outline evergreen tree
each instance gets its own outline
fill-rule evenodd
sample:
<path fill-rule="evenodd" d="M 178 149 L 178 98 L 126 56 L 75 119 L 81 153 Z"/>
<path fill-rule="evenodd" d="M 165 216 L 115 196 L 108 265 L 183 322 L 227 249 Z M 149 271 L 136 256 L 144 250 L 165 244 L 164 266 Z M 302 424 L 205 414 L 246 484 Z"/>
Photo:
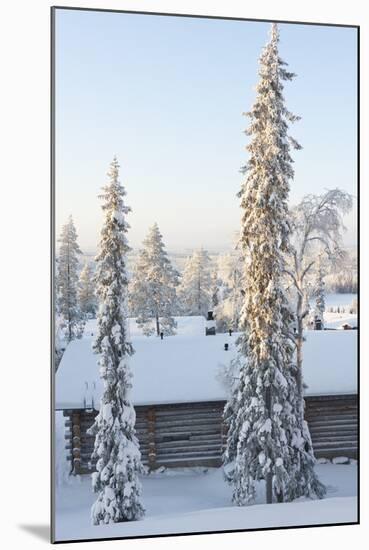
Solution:
<path fill-rule="evenodd" d="M 63 226 L 59 240 L 60 246 L 58 260 L 58 267 L 56 284 L 58 313 L 62 319 L 62 324 L 64 328 L 65 338 L 67 342 L 81 336 L 83 329 L 83 324 L 81 312 L 78 303 L 77 289 L 78 287 L 78 268 L 79 262 L 78 257 L 82 253 L 77 241 L 77 235 L 72 216 L 70 216 L 67 223 Z"/>
<path fill-rule="evenodd" d="M 183 311 L 185 315 L 201 315 L 206 316 L 211 304 L 212 297 L 211 294 L 211 279 L 209 267 L 210 259 L 207 251 L 201 248 L 195 251 L 191 257 L 187 261 L 184 270 L 180 291 L 181 300 Z"/>
<path fill-rule="evenodd" d="M 143 328 L 143 333 L 149 336 L 155 333 L 159 336 L 162 331 L 166 335 L 175 334 L 176 322 L 173 316 L 178 311 L 178 305 L 176 289 L 179 275 L 172 265 L 167 254 L 158 225 L 155 223 L 150 229 L 147 237 L 143 242 L 143 248 L 140 252 L 135 268 L 130 288 L 130 302 L 131 310 L 137 317 L 137 325 Z"/>
<path fill-rule="evenodd" d="M 214 311 L 219 304 L 219 287 L 218 276 L 217 271 L 213 271 L 211 275 L 211 306 Z"/>
<path fill-rule="evenodd" d="M 104 387 L 99 412 L 89 433 L 96 436 L 92 460 L 96 460 L 96 471 L 92 477 L 93 490 L 99 495 L 91 510 L 93 524 L 113 523 L 139 519 L 145 513 L 141 501 L 141 485 L 137 475 L 142 471 L 141 456 L 135 432 L 135 411 L 130 400 L 129 395 L 132 384 L 132 376 L 128 360 L 133 351 L 132 345 L 127 341 L 126 306 L 128 281 L 126 270 L 126 256 L 129 248 L 126 236 L 129 226 L 125 218 L 130 209 L 125 203 L 124 197 L 126 193 L 119 180 L 119 165 L 115 157 L 108 173 L 109 180 L 100 197 L 103 202 L 104 221 L 101 233 L 100 251 L 96 259 L 97 264 L 96 279 L 97 286 L 96 291 L 99 301 L 97 336 L 94 342 L 94 352 L 100 356 L 98 362 Z"/>
<path fill-rule="evenodd" d="M 79 301 L 80 310 L 85 317 L 89 314 L 95 317 L 96 311 L 96 300 L 94 290 L 93 276 L 91 268 L 88 262 L 86 261 L 82 270 L 80 274 L 79 281 L 78 297 Z"/>
<path fill-rule="evenodd" d="M 241 311 L 244 299 L 243 278 L 243 259 L 239 249 L 236 249 L 235 253 L 227 255 L 221 258 L 222 278 L 225 287 L 223 293 L 223 299 L 219 303 L 215 310 L 218 331 L 227 331 L 230 329 L 237 332 L 240 328 Z"/>
<path fill-rule="evenodd" d="M 293 357 L 295 347 L 291 329 L 293 319 L 282 285 L 284 255 L 289 247 L 290 227 L 288 220 L 289 181 L 293 178 L 291 147 L 299 148 L 298 143 L 287 135 L 288 123 L 297 120 L 284 106 L 282 81 L 293 79 L 293 74 L 286 71 L 285 64 L 278 55 L 278 26 L 273 23 L 270 40 L 261 55 L 256 101 L 249 115 L 251 122 L 247 133 L 252 138 L 248 146 L 249 160 L 244 169 L 246 179 L 239 194 L 243 211 L 240 237 L 244 259 L 245 300 L 242 311 L 241 324 L 243 331 L 238 344 L 240 368 L 239 379 L 225 408 L 224 418 L 228 428 L 227 444 L 224 455 L 225 475 L 233 487 L 233 501 L 241 506 L 255 498 L 255 485 L 260 480 L 266 480 L 266 501 L 289 501 L 302 495 L 323 494 L 325 490 L 314 474 L 314 458 L 307 426 L 299 415 L 302 404 L 297 391 L 296 372 Z"/>

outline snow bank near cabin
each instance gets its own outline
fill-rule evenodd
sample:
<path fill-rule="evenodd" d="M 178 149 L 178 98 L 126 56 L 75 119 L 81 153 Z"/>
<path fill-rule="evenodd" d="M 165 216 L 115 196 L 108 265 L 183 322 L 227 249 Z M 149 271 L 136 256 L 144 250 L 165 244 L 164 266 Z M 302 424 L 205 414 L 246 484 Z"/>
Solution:
<path fill-rule="evenodd" d="M 135 405 L 223 400 L 227 398 L 226 390 L 219 376 L 220 365 L 227 366 L 236 353 L 235 341 L 238 335 L 219 334 L 215 336 L 193 335 L 191 325 L 192 317 L 184 318 L 183 327 L 187 327 L 187 332 L 166 338 L 162 341 L 156 337 L 149 338 L 139 335 L 132 338 L 135 353 L 131 359 L 131 366 L 134 376 L 132 398 Z M 352 393 L 357 392 L 357 331 L 307 331 L 304 347 L 304 379 L 308 386 L 307 395 L 318 395 Z M 97 365 L 97 356 L 92 353 L 92 338 L 85 337 L 81 340 L 75 340 L 68 345 L 56 374 L 56 409 L 93 407 L 98 408 L 102 388 Z M 229 343 L 229 351 L 224 351 L 224 343 Z M 196 317 L 193 324 L 199 328 L 197 322 Z"/>

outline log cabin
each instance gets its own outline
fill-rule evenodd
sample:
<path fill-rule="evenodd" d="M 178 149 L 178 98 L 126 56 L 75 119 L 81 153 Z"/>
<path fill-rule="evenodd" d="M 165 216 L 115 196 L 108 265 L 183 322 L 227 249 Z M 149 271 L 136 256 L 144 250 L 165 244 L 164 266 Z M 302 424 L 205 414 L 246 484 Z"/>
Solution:
<path fill-rule="evenodd" d="M 134 378 L 131 396 L 136 412 L 136 429 L 144 464 L 151 470 L 163 467 L 220 466 L 226 435 L 222 419 L 222 413 L 229 391 L 223 375 L 224 369 L 236 355 L 236 334 L 219 334 L 207 337 L 201 319 L 179 323 L 178 335 L 162 339 L 133 334 L 132 341 L 135 353 L 130 360 Z M 357 397 L 357 331 L 306 331 L 306 341 L 304 345 L 305 415 L 309 425 L 316 457 L 332 458 L 338 456 L 357 457 L 358 402 Z M 87 429 L 91 426 L 98 411 L 102 387 L 97 365 L 97 357 L 92 351 L 94 329 L 89 326 L 81 340 L 72 341 L 66 349 L 56 375 L 55 408 L 63 411 L 65 418 L 65 439 L 73 474 L 84 474 L 95 470 L 90 460 L 95 439 L 87 434 Z M 192 324 L 199 329 L 194 331 L 187 328 Z"/>

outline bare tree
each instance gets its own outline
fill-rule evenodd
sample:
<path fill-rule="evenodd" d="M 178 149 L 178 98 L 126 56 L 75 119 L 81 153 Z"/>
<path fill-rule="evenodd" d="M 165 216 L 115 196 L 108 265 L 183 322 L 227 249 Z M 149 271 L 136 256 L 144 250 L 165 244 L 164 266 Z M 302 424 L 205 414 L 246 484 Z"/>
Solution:
<path fill-rule="evenodd" d="M 346 229 L 343 222 L 343 215 L 348 213 L 352 207 L 352 196 L 336 187 L 335 189 L 328 190 L 322 195 L 308 195 L 292 210 L 293 246 L 289 252 L 290 256 L 289 267 L 285 271 L 291 281 L 291 285 L 296 295 L 296 304 L 295 308 L 296 324 L 297 370 L 299 392 L 302 396 L 302 364 L 303 358 L 302 353 L 304 321 L 309 312 L 308 287 L 309 278 L 320 256 L 335 264 L 344 259 L 345 252 L 342 246 L 342 234 Z"/>

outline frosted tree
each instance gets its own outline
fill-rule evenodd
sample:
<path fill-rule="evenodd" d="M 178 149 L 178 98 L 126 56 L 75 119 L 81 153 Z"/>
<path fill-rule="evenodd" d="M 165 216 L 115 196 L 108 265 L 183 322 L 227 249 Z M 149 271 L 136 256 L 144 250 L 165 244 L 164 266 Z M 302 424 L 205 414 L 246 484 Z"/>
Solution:
<path fill-rule="evenodd" d="M 322 262 L 322 258 L 320 254 L 317 267 L 315 286 L 314 290 L 315 298 L 315 310 L 316 314 L 320 319 L 322 323 L 322 329 L 324 325 L 325 300 L 325 286 L 323 269 Z"/>
<path fill-rule="evenodd" d="M 244 300 L 243 277 L 243 258 L 238 247 L 232 254 L 228 254 L 220 259 L 220 267 L 222 274 L 222 280 L 224 284 L 223 296 L 215 310 L 217 322 L 217 327 L 219 331 L 226 331 L 230 329 L 234 331 L 238 331 L 240 327 L 241 311 Z"/>
<path fill-rule="evenodd" d="M 201 315 L 206 316 L 212 302 L 211 289 L 210 260 L 207 250 L 201 249 L 197 250 L 188 258 L 184 269 L 180 291 L 181 302 L 183 309 L 185 315 Z"/>
<path fill-rule="evenodd" d="M 143 243 L 143 248 L 140 252 L 135 268 L 130 288 L 130 309 L 137 317 L 137 324 L 142 328 L 145 335 L 149 336 L 155 333 L 159 336 L 162 331 L 164 335 L 173 335 L 177 326 L 174 316 L 179 309 L 176 290 L 179 274 L 173 267 L 168 257 L 158 225 L 155 223 L 150 229 L 148 235 Z"/>
<path fill-rule="evenodd" d="M 127 340 L 126 319 L 127 315 L 126 306 L 128 282 L 126 268 L 126 258 L 129 248 L 126 236 L 129 227 L 126 217 L 130 209 L 125 203 L 125 190 L 119 180 L 119 165 L 115 157 L 108 172 L 109 182 L 103 187 L 101 196 L 104 218 L 100 242 L 100 251 L 96 258 L 96 291 L 99 302 L 97 335 L 94 344 L 94 352 L 99 355 L 98 363 L 103 384 L 103 391 L 99 412 L 89 433 L 95 436 L 94 450 L 91 458 L 96 461 L 96 471 L 92 475 L 93 489 L 98 496 L 91 510 L 92 523 L 96 525 L 140 519 L 145 511 L 141 502 L 141 486 L 138 475 L 142 470 L 141 457 L 135 431 L 135 411 L 130 400 L 130 390 L 132 386 L 132 376 L 129 364 L 129 358 L 133 352 L 132 344 Z"/>
<path fill-rule="evenodd" d="M 213 310 L 219 305 L 219 284 L 217 271 L 213 271 L 211 275 L 211 306 Z"/>
<path fill-rule="evenodd" d="M 240 192 L 242 215 L 240 239 L 244 258 L 244 278 L 245 298 L 242 310 L 241 324 L 243 333 L 238 342 L 239 377 L 224 411 L 224 419 L 228 428 L 227 443 L 224 455 L 225 475 L 233 487 L 233 501 L 240 506 L 254 499 L 258 480 L 266 480 L 266 501 L 289 501 L 302 495 L 324 494 L 324 488 L 315 477 L 313 453 L 304 450 L 311 440 L 305 423 L 303 427 L 298 414 L 299 404 L 293 356 L 295 347 L 291 328 L 293 319 L 282 284 L 285 254 L 289 246 L 290 229 L 287 205 L 290 181 L 293 177 L 291 147 L 298 149 L 299 145 L 287 134 L 288 123 L 297 120 L 285 107 L 282 82 L 291 80 L 294 75 L 286 71 L 285 64 L 278 55 L 279 35 L 277 25 L 273 24 L 270 41 L 261 53 L 257 97 L 249 116 L 251 121 L 247 134 L 252 137 L 248 146 L 249 160 L 243 171 L 247 175 Z"/>
<path fill-rule="evenodd" d="M 64 337 L 65 335 L 65 323 L 62 317 L 57 314 L 55 317 L 55 334 L 54 338 L 55 358 L 55 370 L 57 370 L 63 355 L 66 348 L 66 342 Z"/>
<path fill-rule="evenodd" d="M 82 270 L 79 277 L 78 297 L 80 309 L 82 313 L 85 317 L 89 314 L 93 316 L 96 314 L 96 307 L 95 289 L 93 279 L 93 275 L 92 270 L 89 263 L 86 261 Z"/>
<path fill-rule="evenodd" d="M 292 245 L 288 251 L 289 262 L 285 269 L 285 273 L 290 283 L 291 293 L 294 297 L 295 303 L 296 334 L 298 381 L 299 392 L 301 397 L 303 393 L 302 372 L 303 359 L 304 325 L 306 318 L 309 313 L 309 285 L 311 285 L 311 277 L 318 261 L 319 256 L 334 266 L 339 265 L 345 258 L 345 252 L 342 245 L 342 235 L 345 229 L 343 221 L 343 215 L 348 213 L 352 207 L 352 196 L 339 189 L 331 189 L 320 195 L 308 195 L 304 197 L 300 204 L 293 209 L 290 216 L 293 230 L 292 237 Z"/>
<path fill-rule="evenodd" d="M 79 257 L 82 253 L 77 241 L 78 235 L 71 215 L 66 223 L 62 228 L 59 240 L 60 245 L 57 266 L 58 264 L 56 283 L 57 307 L 58 313 L 62 319 L 62 324 L 64 328 L 65 338 L 67 342 L 81 336 L 83 329 L 82 315 L 78 303 L 78 275 Z"/>
<path fill-rule="evenodd" d="M 340 293 L 357 293 L 358 281 L 357 279 L 358 271 L 356 252 L 354 251 L 345 250 L 345 254 L 339 266 L 333 266 L 329 273 L 328 269 L 326 272 L 325 283 L 327 292 Z"/>

